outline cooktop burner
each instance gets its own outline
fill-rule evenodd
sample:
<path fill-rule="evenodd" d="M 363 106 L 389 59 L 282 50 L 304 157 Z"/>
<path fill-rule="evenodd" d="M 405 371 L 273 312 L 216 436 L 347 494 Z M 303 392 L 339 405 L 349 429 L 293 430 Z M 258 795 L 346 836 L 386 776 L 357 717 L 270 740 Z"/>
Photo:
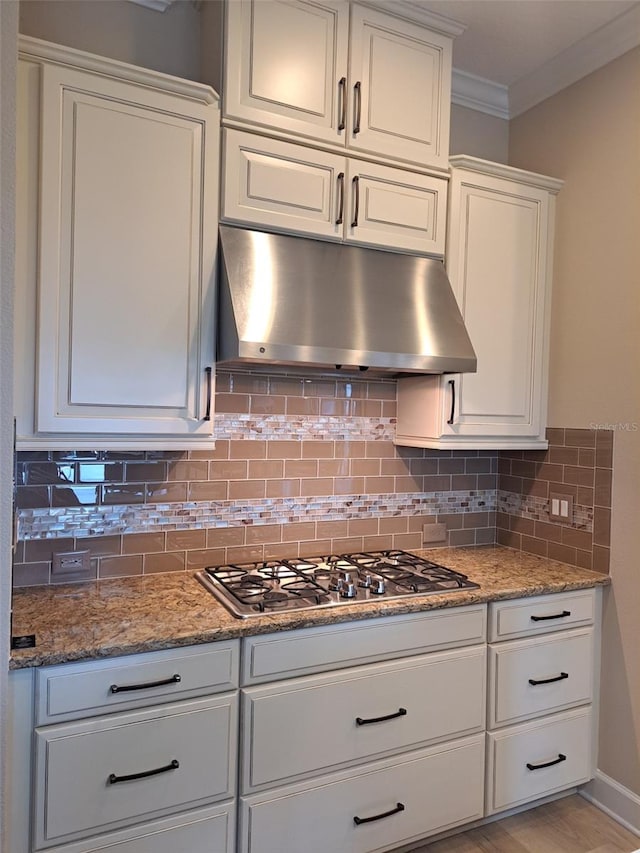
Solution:
<path fill-rule="evenodd" d="M 278 560 L 210 567 L 196 573 L 198 580 L 226 606 L 235 617 L 243 618 L 270 613 L 351 604 L 381 599 L 389 600 L 414 595 L 450 592 L 479 587 L 464 575 L 411 553 L 399 550 L 382 551 Z"/>

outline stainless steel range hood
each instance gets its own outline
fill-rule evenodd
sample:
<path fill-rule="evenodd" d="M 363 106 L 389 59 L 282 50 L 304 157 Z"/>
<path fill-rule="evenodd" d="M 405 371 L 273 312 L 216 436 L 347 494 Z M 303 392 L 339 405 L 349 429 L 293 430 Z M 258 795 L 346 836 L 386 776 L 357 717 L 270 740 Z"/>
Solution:
<path fill-rule="evenodd" d="M 477 360 L 441 261 L 299 237 L 270 234 L 233 227 L 220 226 L 221 259 L 218 352 L 219 362 L 381 371 L 397 375 L 475 371 Z"/>

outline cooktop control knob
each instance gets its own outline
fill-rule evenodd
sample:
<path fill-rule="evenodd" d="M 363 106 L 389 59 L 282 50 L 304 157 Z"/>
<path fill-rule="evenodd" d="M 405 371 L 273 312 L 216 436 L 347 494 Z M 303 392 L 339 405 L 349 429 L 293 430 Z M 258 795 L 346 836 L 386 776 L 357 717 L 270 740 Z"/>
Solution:
<path fill-rule="evenodd" d="M 376 580 L 371 588 L 371 592 L 377 594 L 381 595 L 385 593 L 386 588 L 385 587 L 385 580 L 382 578 Z"/>
<path fill-rule="evenodd" d="M 347 598 L 353 598 L 357 596 L 357 588 L 353 582 L 351 582 L 342 584 L 341 593 L 342 597 Z"/>
<path fill-rule="evenodd" d="M 371 575 L 372 574 L 366 573 L 362 579 L 360 585 L 365 588 L 371 588 L 373 584 L 373 579 Z"/>
<path fill-rule="evenodd" d="M 344 570 L 340 574 L 340 578 L 342 581 L 343 585 L 349 584 L 353 582 L 352 572 Z"/>

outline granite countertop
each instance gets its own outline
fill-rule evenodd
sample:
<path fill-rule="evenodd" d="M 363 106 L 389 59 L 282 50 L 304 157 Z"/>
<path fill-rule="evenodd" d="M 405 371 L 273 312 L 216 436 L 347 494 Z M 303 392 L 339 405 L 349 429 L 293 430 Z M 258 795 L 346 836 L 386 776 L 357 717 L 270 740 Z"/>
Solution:
<path fill-rule="evenodd" d="M 242 620 L 234 617 L 188 573 L 155 574 L 141 577 L 103 580 L 89 583 L 23 588 L 14 592 L 12 635 L 17 636 L 36 634 L 35 648 L 13 650 L 9 668 L 15 669 L 163 649 L 299 628 L 571 590 L 610 584 L 608 576 L 500 546 L 484 546 L 473 548 L 445 548 L 416 552 L 469 576 L 480 588 L 436 595 L 413 596 L 402 599 L 289 613 L 271 614 Z"/>

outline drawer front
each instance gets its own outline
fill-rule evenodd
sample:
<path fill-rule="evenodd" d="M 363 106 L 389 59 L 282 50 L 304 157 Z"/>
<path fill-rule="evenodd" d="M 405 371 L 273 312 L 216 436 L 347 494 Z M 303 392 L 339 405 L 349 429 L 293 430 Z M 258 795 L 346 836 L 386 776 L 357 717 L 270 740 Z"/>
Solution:
<path fill-rule="evenodd" d="M 491 646 L 489 650 L 489 728 L 522 721 L 542 714 L 555 712 L 574 706 L 591 702 L 593 694 L 593 629 L 583 629 L 539 638 Z"/>
<path fill-rule="evenodd" d="M 486 604 L 436 610 L 420 613 L 340 624 L 247 638 L 243 643 L 242 683 L 246 685 L 260 683 L 280 678 L 299 676 L 368 662 L 418 654 L 427 651 L 473 644 L 485 641 L 486 632 Z"/>
<path fill-rule="evenodd" d="M 195 696 L 225 691 L 237 687 L 239 675 L 239 641 L 231 641 L 83 663 L 75 663 L 39 669 L 37 673 L 36 690 L 37 724 L 55 723 L 63 721 L 156 704 L 160 701 L 182 700 Z"/>
<path fill-rule="evenodd" d="M 351 853 L 369 853 L 393 849 L 397 846 L 481 817 L 484 761 L 484 743 L 481 735 L 450 743 L 442 747 L 412 753 L 401 761 L 378 762 L 360 769 L 357 774 L 335 774 L 307 785 L 285 788 L 241 800 L 239 853 L 322 853 L 344 851 Z M 355 816 L 365 821 L 358 824 L 354 821 Z M 365 819 L 382 816 L 370 822 Z"/>
<path fill-rule="evenodd" d="M 490 607 L 490 616 L 489 641 L 492 642 L 545 633 L 591 624 L 595 617 L 595 590 L 591 589 L 576 592 L 538 596 L 531 598 L 494 603 Z"/>
<path fill-rule="evenodd" d="M 587 781 L 592 776 L 591 745 L 592 729 L 590 708 L 584 708 L 523 725 L 513 727 L 488 735 L 488 763 L 487 814 L 503 810 Z"/>
<path fill-rule="evenodd" d="M 166 708 L 132 712 L 73 723 L 36 729 L 36 747 L 35 840 L 38 848 L 124 827 L 145 818 L 154 818 L 172 811 L 203 805 L 232 796 L 235 779 L 235 742 L 237 727 L 237 695 L 224 694 L 214 698 L 172 704 Z M 121 779 L 141 774 L 140 778 Z"/>
<path fill-rule="evenodd" d="M 307 677 L 266 687 L 248 688 L 243 694 L 243 719 L 244 759 L 242 789 L 244 793 L 258 788 L 398 751 L 411 749 L 448 738 L 470 734 L 484 728 L 485 706 L 485 647 L 476 646 L 451 653 L 437 653 L 348 670 L 341 673 Z"/>
<path fill-rule="evenodd" d="M 229 802 L 224 805 L 194 810 L 189 813 L 155 821 L 124 830 L 47 849 L 49 853 L 188 853 L 235 853 L 235 803 Z"/>

